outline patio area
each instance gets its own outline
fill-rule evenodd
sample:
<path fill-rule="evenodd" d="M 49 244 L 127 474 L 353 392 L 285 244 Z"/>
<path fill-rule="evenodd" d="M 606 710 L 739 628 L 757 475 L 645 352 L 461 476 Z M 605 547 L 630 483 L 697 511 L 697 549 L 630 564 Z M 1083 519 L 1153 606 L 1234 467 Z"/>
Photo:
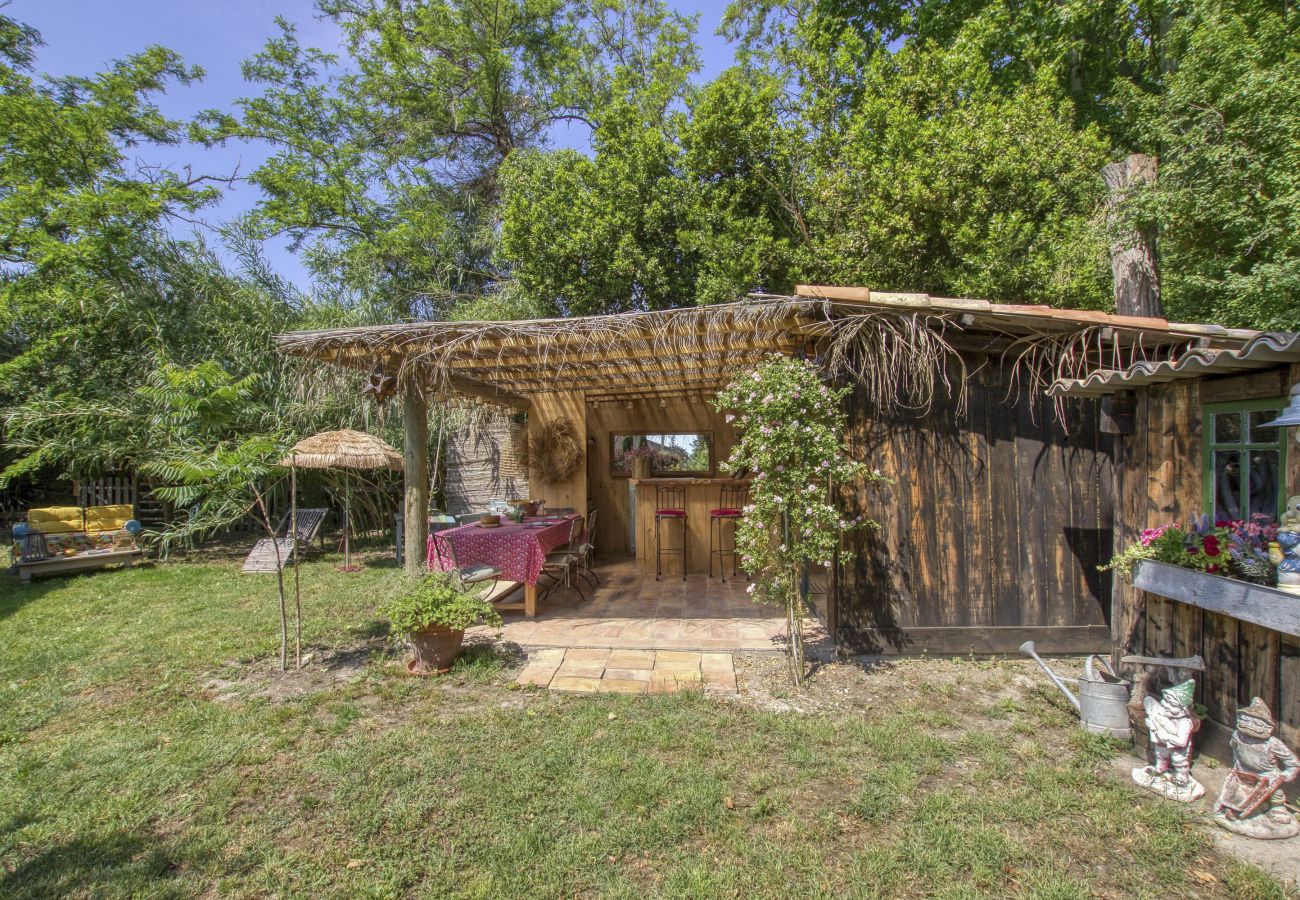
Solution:
<path fill-rule="evenodd" d="M 518 613 L 506 613 L 502 639 L 526 647 L 551 647 L 623 650 L 749 651 L 783 651 L 786 626 L 781 609 L 752 602 L 743 576 L 726 582 L 700 574 L 664 576 L 660 581 L 639 572 L 634 558 L 601 559 L 595 571 L 601 583 L 595 588 L 584 582 L 585 603 L 575 591 L 558 586 L 542 601 L 537 618 L 529 619 Z M 805 639 L 809 656 L 831 652 L 832 646 L 822 623 L 810 618 L 805 625 Z M 492 630 L 479 628 L 467 634 L 491 635 Z"/>

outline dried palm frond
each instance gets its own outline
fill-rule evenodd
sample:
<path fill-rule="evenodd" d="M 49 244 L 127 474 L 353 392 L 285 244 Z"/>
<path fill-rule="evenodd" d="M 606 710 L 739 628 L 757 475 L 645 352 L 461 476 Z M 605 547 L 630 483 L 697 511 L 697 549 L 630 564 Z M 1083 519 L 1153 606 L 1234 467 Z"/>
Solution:
<path fill-rule="evenodd" d="M 280 335 L 276 339 L 281 351 L 363 370 L 380 365 L 438 397 L 458 397 L 526 409 L 531 395 L 555 391 L 583 393 L 593 400 L 648 395 L 711 395 L 741 372 L 775 353 L 820 359 L 829 374 L 852 379 L 878 407 L 926 408 L 939 390 L 955 396 L 962 410 L 970 360 L 1001 358 L 1002 367 L 1011 369 L 1010 390 L 1039 390 L 1056 378 L 1184 352 L 1187 340 L 1241 341 L 1245 335 L 1209 327 L 1094 313 L 910 295 L 867 295 L 856 299 L 831 299 L 838 289 L 811 288 L 806 296 L 754 295 L 742 301 L 708 306 L 585 317 L 507 321 L 415 322 Z"/>

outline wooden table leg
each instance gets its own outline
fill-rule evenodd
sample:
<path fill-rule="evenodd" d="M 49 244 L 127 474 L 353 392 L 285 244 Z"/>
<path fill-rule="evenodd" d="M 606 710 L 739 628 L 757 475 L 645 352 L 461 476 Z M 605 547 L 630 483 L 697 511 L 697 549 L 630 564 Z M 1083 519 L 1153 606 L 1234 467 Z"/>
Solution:
<path fill-rule="evenodd" d="M 526 618 L 535 618 L 537 611 L 537 606 L 538 598 L 537 585 L 534 583 L 526 583 L 524 587 L 524 613 Z"/>

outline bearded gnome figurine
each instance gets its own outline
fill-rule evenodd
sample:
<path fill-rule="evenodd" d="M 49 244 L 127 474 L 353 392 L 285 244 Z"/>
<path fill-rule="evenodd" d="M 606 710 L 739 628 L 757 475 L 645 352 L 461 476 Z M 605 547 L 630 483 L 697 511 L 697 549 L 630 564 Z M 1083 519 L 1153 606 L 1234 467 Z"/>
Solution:
<path fill-rule="evenodd" d="M 1173 800 L 1190 803 L 1204 795 L 1204 787 L 1190 775 L 1192 738 L 1201 723 L 1192 708 L 1195 685 L 1193 680 L 1189 679 L 1161 691 L 1160 700 L 1148 695 L 1143 702 L 1151 745 L 1155 758 L 1155 764 L 1131 770 L 1133 781 L 1140 786 Z"/>
<path fill-rule="evenodd" d="M 1300 762 L 1295 753 L 1274 735 L 1276 724 L 1266 704 L 1259 698 L 1254 698 L 1249 706 L 1238 711 L 1236 727 L 1230 742 L 1233 754 L 1233 767 L 1226 780 L 1215 807 L 1215 821 L 1224 828 L 1239 834 L 1262 839 L 1288 838 L 1300 833 L 1300 824 L 1286 807 L 1282 785 L 1295 779 L 1300 772 Z"/>

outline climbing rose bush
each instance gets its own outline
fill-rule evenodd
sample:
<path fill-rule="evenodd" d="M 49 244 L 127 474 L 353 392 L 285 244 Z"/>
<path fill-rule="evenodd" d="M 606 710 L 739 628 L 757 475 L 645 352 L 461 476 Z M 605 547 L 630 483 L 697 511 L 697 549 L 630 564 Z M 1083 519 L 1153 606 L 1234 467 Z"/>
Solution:
<path fill-rule="evenodd" d="M 715 397 L 713 405 L 738 427 L 738 440 L 720 469 L 730 475 L 752 472 L 750 500 L 737 527 L 736 543 L 745 567 L 755 579 L 749 586 L 755 600 L 778 603 L 791 609 L 798 599 L 798 581 L 804 563 L 830 568 L 844 531 L 877 526 L 864 516 L 846 520 L 831 501 L 831 483 L 882 479 L 879 471 L 868 472 L 864 464 L 848 459 L 843 443 L 847 420 L 841 403 L 849 388 L 831 388 L 822 382 L 818 369 L 809 361 L 775 356 L 752 371 L 745 371 Z"/>

